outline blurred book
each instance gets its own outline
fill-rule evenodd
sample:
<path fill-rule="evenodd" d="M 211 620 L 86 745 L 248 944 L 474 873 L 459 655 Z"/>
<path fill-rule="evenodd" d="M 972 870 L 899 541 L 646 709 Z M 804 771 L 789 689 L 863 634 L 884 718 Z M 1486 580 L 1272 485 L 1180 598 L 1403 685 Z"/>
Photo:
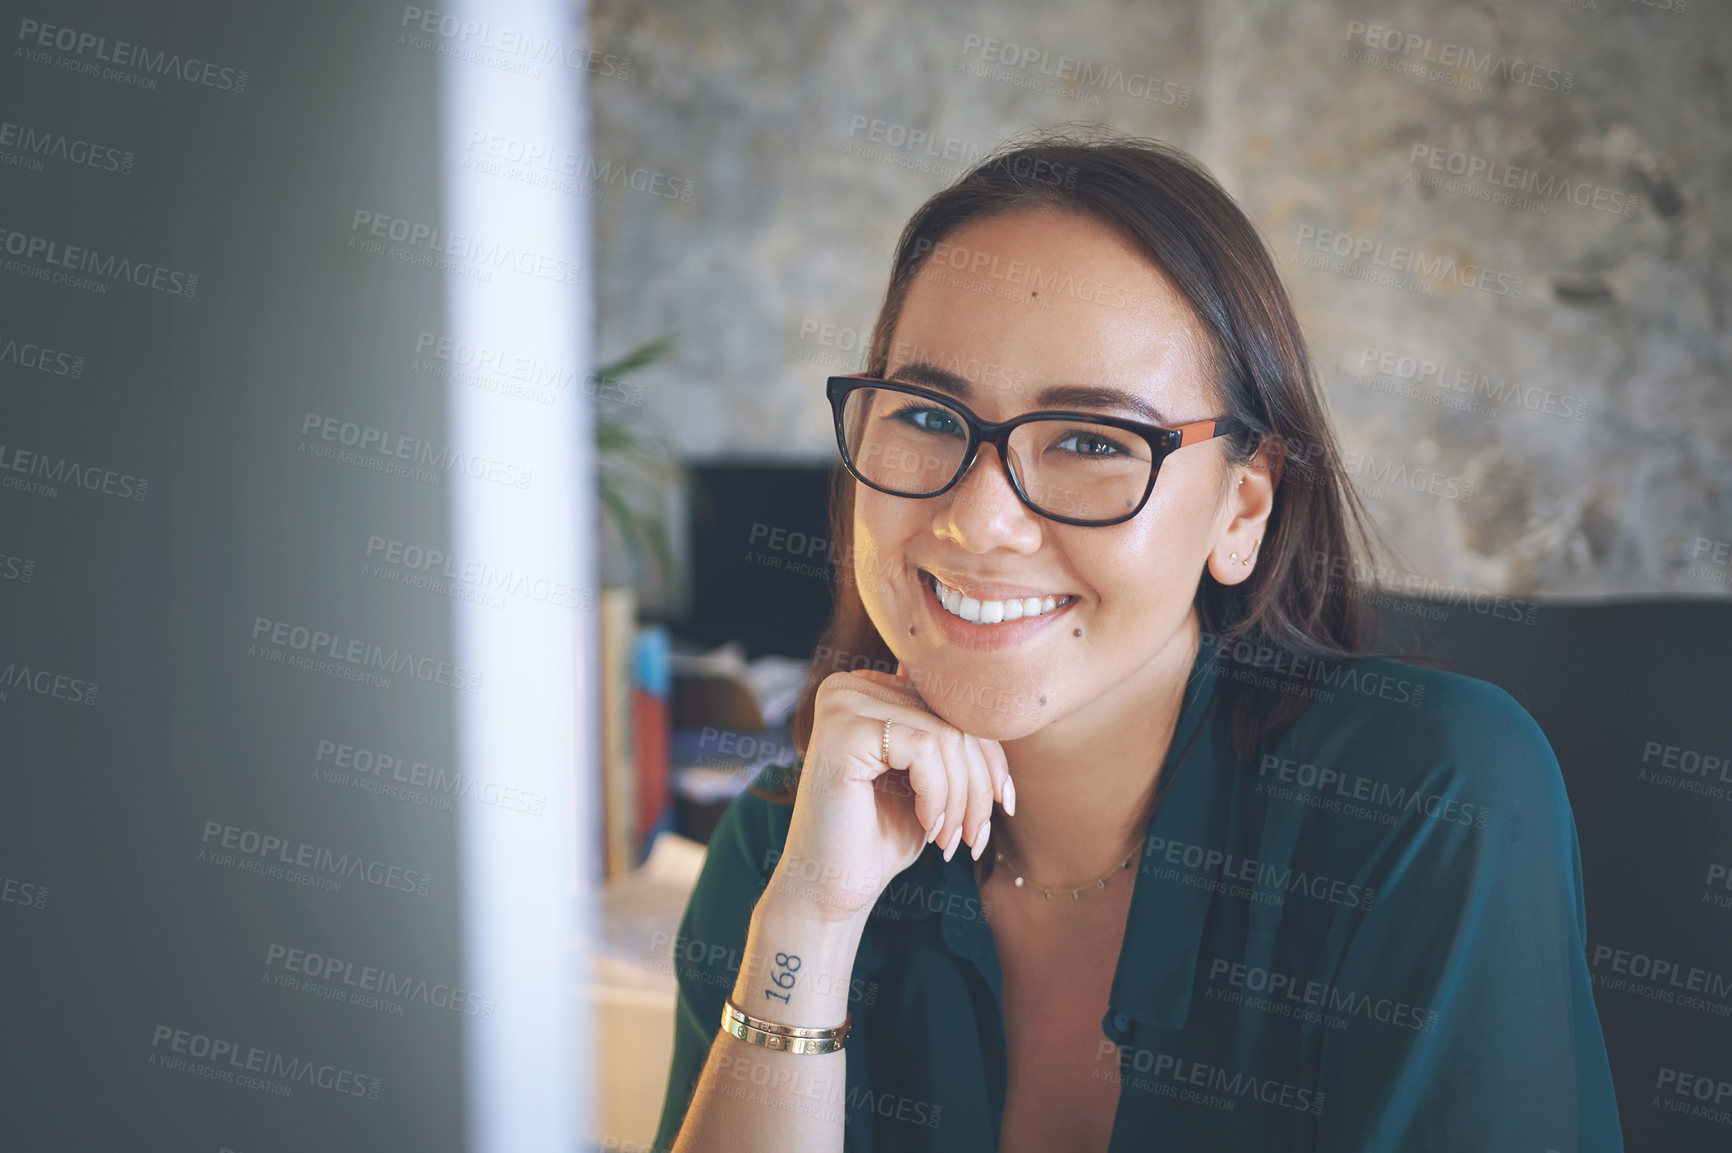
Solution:
<path fill-rule="evenodd" d="M 637 812 L 633 861 L 642 859 L 659 832 L 673 829 L 673 808 L 670 752 L 672 695 L 671 640 L 667 627 L 656 624 L 640 625 L 634 640 L 632 697 L 633 749 L 637 797 Z"/>
<path fill-rule="evenodd" d="M 633 759 L 633 651 L 637 625 L 635 591 L 629 586 L 603 587 L 598 603 L 600 634 L 602 733 L 602 838 L 605 875 L 610 878 L 625 874 L 637 863 L 636 838 L 638 807 L 636 774 Z"/>
<path fill-rule="evenodd" d="M 603 588 L 600 603 L 603 770 L 602 838 L 606 877 L 619 877 L 639 865 L 659 831 L 672 830 L 674 819 L 670 752 L 672 704 L 671 637 L 665 625 L 638 623 L 636 592 L 629 586 Z"/>

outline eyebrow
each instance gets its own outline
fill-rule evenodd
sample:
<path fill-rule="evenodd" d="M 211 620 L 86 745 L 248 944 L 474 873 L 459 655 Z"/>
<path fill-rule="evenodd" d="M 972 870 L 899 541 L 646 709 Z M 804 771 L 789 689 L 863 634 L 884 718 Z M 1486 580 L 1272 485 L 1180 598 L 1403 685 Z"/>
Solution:
<path fill-rule="evenodd" d="M 1126 408 L 1158 426 L 1172 427 L 1165 414 L 1142 397 L 1123 390 L 1101 385 L 1054 385 L 1042 389 L 1033 398 L 1037 409 L 1062 408 Z M 921 385 L 952 394 L 963 400 L 969 399 L 974 393 L 973 385 L 965 378 L 928 362 L 917 361 L 898 367 L 888 379 Z"/>

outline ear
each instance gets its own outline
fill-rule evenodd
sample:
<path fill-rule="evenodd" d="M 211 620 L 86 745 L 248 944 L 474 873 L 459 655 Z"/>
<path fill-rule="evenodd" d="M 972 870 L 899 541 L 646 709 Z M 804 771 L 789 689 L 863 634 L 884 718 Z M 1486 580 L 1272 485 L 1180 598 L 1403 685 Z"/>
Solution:
<path fill-rule="evenodd" d="M 1209 572 L 1221 585 L 1235 585 L 1245 580 L 1254 571 L 1279 482 L 1279 461 L 1271 468 L 1269 462 L 1260 458 L 1247 465 L 1233 468 L 1227 500 L 1221 514 L 1221 527 L 1207 561 Z"/>

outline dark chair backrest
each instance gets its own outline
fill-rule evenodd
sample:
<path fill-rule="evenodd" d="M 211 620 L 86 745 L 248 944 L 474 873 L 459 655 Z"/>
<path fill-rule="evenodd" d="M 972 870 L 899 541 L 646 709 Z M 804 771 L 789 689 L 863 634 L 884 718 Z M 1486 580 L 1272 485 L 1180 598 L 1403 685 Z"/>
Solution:
<path fill-rule="evenodd" d="M 1499 684 L 1527 709 L 1548 737 L 1562 769 L 1578 828 L 1587 901 L 1588 951 L 1597 1004 L 1612 1064 L 1627 1147 L 1632 1152 L 1732 1150 L 1732 600 L 1521 604 L 1502 598 L 1463 596 L 1458 603 L 1418 599 L 1384 611 L 1392 636 L 1444 660 L 1449 668 Z M 1424 618 L 1422 638 L 1408 624 Z"/>

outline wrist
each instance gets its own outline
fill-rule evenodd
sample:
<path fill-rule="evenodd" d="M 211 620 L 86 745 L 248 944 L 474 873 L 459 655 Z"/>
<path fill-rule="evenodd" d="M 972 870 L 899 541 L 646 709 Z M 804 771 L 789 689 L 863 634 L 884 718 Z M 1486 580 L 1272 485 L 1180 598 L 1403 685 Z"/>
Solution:
<path fill-rule="evenodd" d="M 794 939 L 819 953 L 845 952 L 851 960 L 871 916 L 871 906 L 850 912 L 809 901 L 799 894 L 783 894 L 772 888 L 767 890 L 755 906 L 750 923 L 750 933 L 773 932 Z"/>
<path fill-rule="evenodd" d="M 792 918 L 803 918 L 820 925 L 832 925 L 859 921 L 862 926 L 884 888 L 885 879 L 875 871 L 805 857 L 796 852 L 788 852 L 779 858 L 760 898 L 759 907 L 769 906 Z"/>
<path fill-rule="evenodd" d="M 853 965 L 867 917 L 831 922 L 812 916 L 809 911 L 764 900 L 754 912 L 733 993 L 734 1004 L 745 1013 L 779 1024 L 801 1027 L 832 1027 L 841 1024 L 849 1010 Z"/>

